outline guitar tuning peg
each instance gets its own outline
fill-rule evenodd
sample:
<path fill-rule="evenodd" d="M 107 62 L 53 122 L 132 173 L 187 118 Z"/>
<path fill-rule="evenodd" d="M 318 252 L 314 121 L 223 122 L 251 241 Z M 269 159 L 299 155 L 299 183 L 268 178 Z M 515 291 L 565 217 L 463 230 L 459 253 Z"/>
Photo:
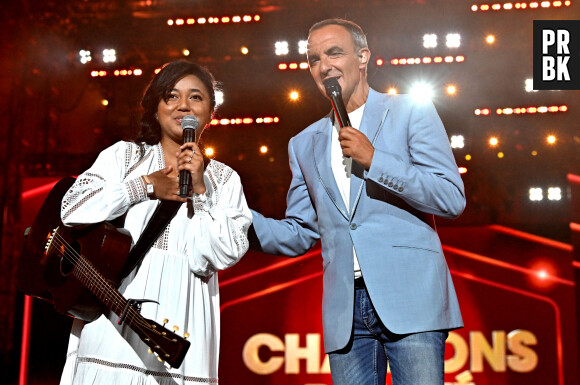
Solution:
<path fill-rule="evenodd" d="M 153 352 L 151 348 L 149 348 L 148 351 L 149 354 L 153 354 Z"/>
<path fill-rule="evenodd" d="M 184 333 L 184 338 L 186 339 L 191 335 L 187 332 Z"/>
<path fill-rule="evenodd" d="M 164 326 L 168 323 L 168 319 L 166 318 L 164 318 L 163 322 L 163 326 Z"/>
<path fill-rule="evenodd" d="M 164 360 L 159 356 L 157 357 L 160 362 L 164 362 Z"/>
<path fill-rule="evenodd" d="M 175 326 L 174 324 L 173 329 L 175 332 L 179 331 L 179 328 L 176 324 Z"/>

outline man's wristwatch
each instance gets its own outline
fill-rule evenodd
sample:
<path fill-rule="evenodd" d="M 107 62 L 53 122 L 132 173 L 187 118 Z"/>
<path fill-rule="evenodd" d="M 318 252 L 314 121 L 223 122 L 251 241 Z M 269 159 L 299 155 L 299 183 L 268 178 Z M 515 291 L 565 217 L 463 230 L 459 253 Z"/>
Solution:
<path fill-rule="evenodd" d="M 151 197 L 154 193 L 154 187 L 147 175 L 143 175 L 142 177 L 145 182 L 146 186 L 146 190 L 148 197 Z"/>

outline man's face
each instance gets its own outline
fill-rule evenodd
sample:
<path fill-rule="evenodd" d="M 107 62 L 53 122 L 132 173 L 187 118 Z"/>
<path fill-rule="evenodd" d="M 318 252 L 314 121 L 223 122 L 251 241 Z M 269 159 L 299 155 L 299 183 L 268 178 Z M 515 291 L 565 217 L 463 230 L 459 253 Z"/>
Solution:
<path fill-rule="evenodd" d="M 328 78 L 337 78 L 342 90 L 343 101 L 347 104 L 353 94 L 361 90 L 362 86 L 361 82 L 370 53 L 368 49 L 364 48 L 356 51 L 354 42 L 348 30 L 341 26 L 337 25 L 328 25 L 313 31 L 309 36 L 307 53 L 311 74 L 317 86 L 322 94 L 326 96 L 326 93 L 323 81 Z"/>

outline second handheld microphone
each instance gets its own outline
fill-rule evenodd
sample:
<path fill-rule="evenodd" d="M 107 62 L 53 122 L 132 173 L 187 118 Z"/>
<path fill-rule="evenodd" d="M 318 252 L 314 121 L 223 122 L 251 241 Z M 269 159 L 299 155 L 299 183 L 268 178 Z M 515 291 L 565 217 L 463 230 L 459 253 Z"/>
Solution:
<path fill-rule="evenodd" d="M 336 78 L 329 78 L 323 81 L 327 95 L 330 99 L 336 116 L 338 118 L 340 127 L 351 126 L 350 120 L 342 99 L 342 90 L 340 84 Z"/>
<path fill-rule="evenodd" d="M 196 131 L 199 125 L 199 123 L 196 117 L 192 115 L 187 115 L 182 118 L 181 125 L 183 132 L 183 143 L 194 142 L 196 141 Z M 183 198 L 187 197 L 188 195 L 191 177 L 189 170 L 181 170 L 179 173 L 179 196 Z"/>

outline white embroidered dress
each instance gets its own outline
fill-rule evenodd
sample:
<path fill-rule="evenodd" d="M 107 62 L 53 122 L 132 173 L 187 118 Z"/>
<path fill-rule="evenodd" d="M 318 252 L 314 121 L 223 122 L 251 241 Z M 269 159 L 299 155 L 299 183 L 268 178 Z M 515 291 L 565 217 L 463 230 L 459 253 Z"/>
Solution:
<path fill-rule="evenodd" d="M 156 241 L 139 266 L 123 282 L 119 290 L 125 298 L 157 300 L 160 304 L 144 303 L 141 313 L 144 317 L 162 324 L 165 318 L 169 319 L 168 328 L 176 324 L 179 328 L 178 334 L 189 333 L 191 345 L 180 368 L 169 368 L 148 352 L 148 348 L 128 326 L 116 324 L 118 317 L 112 313 L 86 324 L 78 320 L 73 321 L 66 362 L 60 385 L 76 384 L 107 385 L 167 385 L 207 383 L 218 383 L 219 329 L 219 293 L 217 271 L 234 265 L 248 249 L 247 230 L 252 220 L 238 174 L 229 167 L 212 159 L 203 173 L 207 192 L 202 195 L 194 194 L 190 202 L 183 204 L 167 228 Z M 148 198 L 141 178 L 165 167 L 162 148 L 159 144 L 152 146 L 146 145 L 142 158 L 137 144 L 126 142 L 118 142 L 101 153 L 91 168 L 82 174 L 63 198 L 61 216 L 64 224 L 71 225 L 100 222 L 114 219 L 126 213 L 125 226 L 136 242 L 159 202 Z M 193 204 L 195 215 L 188 214 L 191 210 Z"/>

